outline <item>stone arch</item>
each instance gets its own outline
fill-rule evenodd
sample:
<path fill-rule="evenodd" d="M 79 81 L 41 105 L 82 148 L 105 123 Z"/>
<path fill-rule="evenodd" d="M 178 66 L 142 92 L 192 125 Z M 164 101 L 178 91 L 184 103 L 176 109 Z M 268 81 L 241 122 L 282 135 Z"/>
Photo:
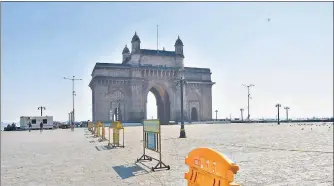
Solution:
<path fill-rule="evenodd" d="M 119 89 L 115 89 L 112 93 L 108 95 L 108 99 L 110 103 L 109 110 L 109 117 L 114 121 L 117 119 L 121 121 L 124 117 L 125 111 L 126 99 L 125 101 L 126 96 L 123 92 L 123 91 Z"/>
<path fill-rule="evenodd" d="M 153 84 L 155 85 L 148 86 L 148 87 L 145 92 L 144 96 L 145 104 L 145 117 L 146 115 L 147 108 L 146 102 L 147 104 L 147 96 L 149 92 L 152 92 L 154 95 L 156 99 L 157 103 L 157 112 L 158 120 L 159 118 L 161 124 L 169 124 L 169 122 L 171 118 L 171 114 L 170 107 L 171 107 L 170 96 L 169 90 L 167 88 L 160 84 Z"/>
<path fill-rule="evenodd" d="M 191 121 L 198 121 L 198 113 L 196 107 L 192 107 L 191 112 L 191 116 L 190 117 Z"/>
<path fill-rule="evenodd" d="M 201 118 L 201 105 L 200 96 L 198 92 L 196 91 L 191 91 L 193 92 L 189 92 L 187 96 L 187 107 L 188 117 L 190 121 L 195 121 L 192 119 L 196 119 L 196 121 L 199 121 Z M 196 118 L 193 118 L 193 115 L 192 115 L 195 110 L 196 112 Z"/>

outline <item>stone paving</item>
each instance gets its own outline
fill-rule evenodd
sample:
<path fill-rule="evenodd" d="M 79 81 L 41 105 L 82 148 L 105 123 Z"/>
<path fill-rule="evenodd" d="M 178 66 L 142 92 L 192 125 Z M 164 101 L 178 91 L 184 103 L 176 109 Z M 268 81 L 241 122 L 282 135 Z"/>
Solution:
<path fill-rule="evenodd" d="M 303 126 L 284 124 L 279 126 L 272 124 L 209 124 L 205 125 L 198 124 L 194 125 L 186 125 L 187 139 L 178 139 L 180 127 L 178 125 L 162 126 L 162 145 L 163 161 L 170 166 L 171 170 L 153 172 L 149 169 L 156 162 L 150 162 L 136 165 L 135 161 L 143 154 L 142 141 L 142 127 L 125 127 L 125 148 L 113 149 L 104 149 L 109 141 L 99 142 L 88 134 L 87 129 L 76 128 L 74 133 L 67 129 L 46 130 L 41 133 L 39 131 L 1 132 L 1 186 L 40 186 L 44 185 L 51 186 L 63 186 L 67 185 L 80 186 L 102 185 L 115 186 L 139 186 L 143 185 L 152 186 L 185 186 L 187 182 L 184 178 L 184 174 L 188 169 L 184 162 L 185 155 L 193 149 L 199 147 L 211 147 L 223 153 L 239 165 L 240 169 L 236 176 L 236 182 L 242 185 L 324 185 L 333 185 L 333 124 L 318 126 L 314 125 Z M 157 157 L 154 152 L 148 154 Z M 129 169 L 136 170 L 133 174 Z"/>

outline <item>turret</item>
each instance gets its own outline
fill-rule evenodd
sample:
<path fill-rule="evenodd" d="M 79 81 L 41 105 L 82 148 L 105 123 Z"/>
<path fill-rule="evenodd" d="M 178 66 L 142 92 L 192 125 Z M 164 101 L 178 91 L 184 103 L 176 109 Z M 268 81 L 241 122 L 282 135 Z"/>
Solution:
<path fill-rule="evenodd" d="M 130 56 L 130 52 L 126 44 L 125 47 L 122 52 L 123 59 L 122 62 L 125 62 Z"/>
<path fill-rule="evenodd" d="M 176 41 L 174 47 L 175 45 L 175 53 L 178 55 L 183 56 L 181 57 L 185 56 L 183 54 L 183 46 L 184 46 L 182 41 L 178 35 L 178 39 Z"/>
<path fill-rule="evenodd" d="M 132 51 L 130 52 L 134 53 L 138 53 L 140 50 L 140 43 L 141 43 L 140 39 L 136 33 L 135 31 L 135 34 L 132 39 L 131 44 L 132 42 Z"/>

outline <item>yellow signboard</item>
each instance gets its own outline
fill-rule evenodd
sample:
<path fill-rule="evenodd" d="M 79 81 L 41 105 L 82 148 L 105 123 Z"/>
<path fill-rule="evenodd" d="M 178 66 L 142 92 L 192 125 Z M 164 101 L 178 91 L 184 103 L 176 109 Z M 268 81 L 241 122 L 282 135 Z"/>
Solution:
<path fill-rule="evenodd" d="M 159 133 L 160 131 L 160 124 L 159 120 L 144 120 L 143 123 L 144 127 L 144 131 L 146 132 L 150 132 Z"/>

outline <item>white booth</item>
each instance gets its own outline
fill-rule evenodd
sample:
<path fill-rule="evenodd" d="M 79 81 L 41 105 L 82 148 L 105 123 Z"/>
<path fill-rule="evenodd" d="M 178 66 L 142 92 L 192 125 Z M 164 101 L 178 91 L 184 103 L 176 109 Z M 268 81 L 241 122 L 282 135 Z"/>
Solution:
<path fill-rule="evenodd" d="M 32 129 L 38 129 L 40 128 L 40 124 L 42 121 L 43 125 L 43 129 L 53 129 L 53 116 L 21 116 L 20 119 L 20 128 L 23 129 L 28 129 L 29 127 L 28 125 L 30 121 L 32 125 Z"/>

